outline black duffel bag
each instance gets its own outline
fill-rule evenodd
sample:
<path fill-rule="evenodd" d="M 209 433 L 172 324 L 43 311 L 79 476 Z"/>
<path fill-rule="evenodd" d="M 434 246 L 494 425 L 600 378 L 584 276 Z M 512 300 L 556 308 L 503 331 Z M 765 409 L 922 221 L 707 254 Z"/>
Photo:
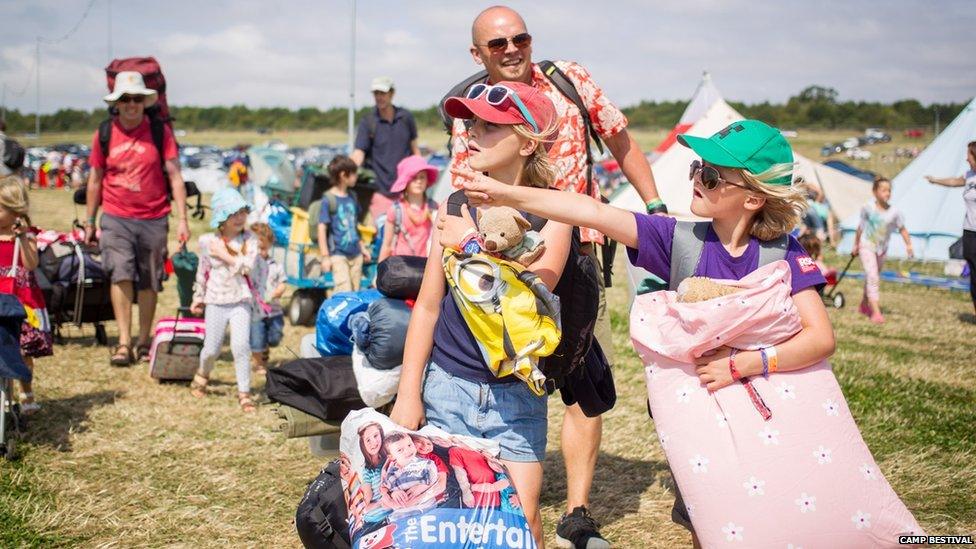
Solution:
<path fill-rule="evenodd" d="M 419 293 L 426 265 L 427 258 L 420 256 L 392 256 L 377 264 L 376 288 L 387 297 L 405 300 L 416 299 Z"/>
<path fill-rule="evenodd" d="M 341 483 L 339 461 L 335 460 L 328 464 L 309 485 L 296 511 L 295 525 L 302 544 L 309 549 L 349 549 L 351 545 L 348 530 L 347 518 L 348 514 Z"/>

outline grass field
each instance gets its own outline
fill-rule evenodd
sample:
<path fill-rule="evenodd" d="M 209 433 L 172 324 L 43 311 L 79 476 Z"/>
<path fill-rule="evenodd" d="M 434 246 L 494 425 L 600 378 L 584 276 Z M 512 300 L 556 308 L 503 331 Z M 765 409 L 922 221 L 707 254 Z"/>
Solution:
<path fill-rule="evenodd" d="M 305 439 L 287 440 L 272 430 L 277 421 L 267 405 L 253 415 L 242 414 L 236 404 L 233 369 L 226 354 L 215 371 L 214 394 L 203 400 L 192 399 L 185 385 L 152 383 L 144 365 L 121 370 L 108 367 L 108 349 L 94 346 L 91 327 L 68 330 L 69 342 L 57 348 L 55 357 L 38 361 L 35 389 L 43 408 L 32 420 L 19 463 L 0 463 L 0 547 L 118 547 L 167 546 L 298 547 L 291 520 L 302 492 L 324 463 L 310 455 Z M 833 365 L 857 421 L 884 474 L 930 534 L 976 532 L 976 362 L 973 357 L 976 324 L 967 294 L 884 283 L 882 287 L 887 324 L 881 327 L 867 323 L 852 306 L 830 312 L 839 342 Z M 606 415 L 604 438 L 592 495 L 593 511 L 607 537 L 618 547 L 672 547 L 688 545 L 687 534 L 669 521 L 673 489 L 665 459 L 645 410 L 643 372 L 628 338 L 628 293 L 622 278 L 609 292 L 617 363 L 615 374 L 619 398 L 616 408 Z M 542 500 L 549 544 L 564 503 L 565 479 L 558 437 L 562 407 L 553 402 Z M 67 229 L 73 216 L 68 192 L 36 191 L 32 194 L 34 222 L 46 228 Z M 177 300 L 172 280 L 161 297 L 160 314 L 171 314 Z M 309 328 L 287 328 L 285 345 L 293 350 Z M 845 281 L 841 288 L 854 303 L 860 290 L 855 281 Z M 286 360 L 293 355 L 284 347 L 273 350 L 273 359 Z M 195 235 L 205 230 L 203 223 L 195 222 Z M 622 252 L 616 273 L 624 273 Z"/>
<path fill-rule="evenodd" d="M 264 135 L 251 131 L 188 131 L 186 135 L 180 138 L 181 143 L 197 145 L 210 144 L 228 148 L 240 144 L 260 144 L 272 139 L 278 139 L 290 145 L 299 147 L 320 144 L 340 144 L 346 142 L 346 132 L 332 129 L 310 131 L 278 131 Z M 849 160 L 842 155 L 835 155 L 829 158 L 843 160 L 857 167 L 892 177 L 908 164 L 908 159 L 899 158 L 887 163 L 881 160 L 882 155 L 893 156 L 893 151 L 898 147 L 923 147 L 930 141 L 931 135 L 918 139 L 909 139 L 895 132 L 892 142 L 865 147 L 874 154 L 870 160 Z M 820 148 L 827 143 L 834 143 L 859 134 L 859 130 L 800 130 L 797 137 L 790 140 L 795 149 L 802 154 L 817 161 L 824 160 L 820 155 Z M 58 143 L 81 143 L 90 144 L 92 136 L 93 132 L 45 133 L 40 140 L 23 139 L 26 145 L 50 145 Z M 644 152 L 653 150 L 667 134 L 668 130 L 635 128 L 631 131 Z M 446 135 L 441 128 L 420 128 L 418 142 L 434 150 L 444 149 L 446 142 Z"/>

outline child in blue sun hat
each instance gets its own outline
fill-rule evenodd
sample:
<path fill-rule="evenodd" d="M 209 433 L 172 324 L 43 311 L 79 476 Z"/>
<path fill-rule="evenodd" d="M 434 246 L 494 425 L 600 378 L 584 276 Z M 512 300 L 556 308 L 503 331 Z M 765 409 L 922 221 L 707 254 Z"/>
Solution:
<path fill-rule="evenodd" d="M 249 276 L 255 264 L 260 246 L 256 236 L 246 229 L 249 206 L 237 190 L 230 188 L 221 188 L 211 198 L 212 217 L 211 226 L 217 231 L 201 236 L 198 243 L 200 256 L 191 308 L 194 314 L 204 314 L 206 334 L 200 357 L 200 366 L 191 384 L 192 394 L 199 398 L 205 397 L 210 374 L 219 355 L 225 333 L 230 326 L 230 338 L 238 389 L 238 400 L 243 412 L 254 412 L 256 408 L 250 392 L 250 331 L 253 304 L 257 298 Z"/>

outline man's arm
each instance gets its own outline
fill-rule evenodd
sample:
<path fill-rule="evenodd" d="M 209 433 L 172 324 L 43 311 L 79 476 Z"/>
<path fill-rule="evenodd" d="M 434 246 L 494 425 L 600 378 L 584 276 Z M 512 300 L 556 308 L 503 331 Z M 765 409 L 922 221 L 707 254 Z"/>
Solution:
<path fill-rule="evenodd" d="M 362 166 L 365 158 L 365 152 L 360 149 L 355 149 L 350 156 L 351 160 L 357 164 L 357 166 Z"/>
<path fill-rule="evenodd" d="M 420 151 L 417 138 L 415 138 L 410 141 L 411 154 L 414 155 L 421 155 Z"/>
<path fill-rule="evenodd" d="M 604 140 L 613 157 L 617 160 L 624 175 L 641 197 L 645 204 L 660 198 L 652 171 L 646 157 L 636 142 L 625 128 L 616 134 Z"/>
<path fill-rule="evenodd" d="M 187 217 L 186 200 L 187 196 L 185 183 L 182 177 L 178 159 L 170 159 L 165 162 L 166 170 L 170 180 L 174 200 L 176 204 L 176 210 L 178 221 L 177 235 L 180 242 L 187 242 L 190 237 L 190 232 Z"/>
<path fill-rule="evenodd" d="M 94 242 L 95 232 L 95 222 L 97 214 L 101 201 L 102 183 L 104 172 L 103 168 L 92 167 L 90 174 L 86 192 L 86 203 L 87 217 L 84 224 L 85 234 L 85 242 L 90 243 Z"/>

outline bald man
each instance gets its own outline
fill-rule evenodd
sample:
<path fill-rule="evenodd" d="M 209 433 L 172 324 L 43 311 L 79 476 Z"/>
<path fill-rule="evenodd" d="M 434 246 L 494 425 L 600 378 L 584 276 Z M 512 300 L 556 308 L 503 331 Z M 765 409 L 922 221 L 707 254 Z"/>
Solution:
<path fill-rule="evenodd" d="M 558 174 L 556 187 L 600 198 L 600 189 L 589 178 L 587 126 L 579 107 L 560 91 L 532 59 L 532 38 L 522 17 L 506 6 L 493 6 L 480 13 L 473 23 L 470 53 L 475 62 L 487 70 L 487 82 L 512 81 L 524 82 L 540 89 L 553 101 L 560 119 L 556 142 L 549 154 Z M 561 547 L 608 548 L 609 544 L 599 533 L 599 525 L 589 514 L 589 497 L 602 431 L 602 417 L 587 417 L 576 402 L 564 393 L 564 399 L 570 402 L 565 411 L 561 439 L 567 477 L 567 508 L 557 528 L 557 541 Z M 649 213 L 666 213 L 666 208 L 659 198 L 648 161 L 627 130 L 627 120 L 621 111 L 609 101 L 584 67 L 572 62 L 556 61 L 555 65 L 576 89 L 591 123 L 593 132 L 601 138 L 620 165 L 623 172 L 647 204 Z M 461 120 L 455 120 L 452 129 L 452 169 L 467 164 L 467 131 Z M 595 336 L 612 364 L 613 348 L 604 294 L 602 290 Z M 603 242 L 603 235 L 594 229 L 581 228 L 583 251 L 597 263 L 595 247 Z"/>

